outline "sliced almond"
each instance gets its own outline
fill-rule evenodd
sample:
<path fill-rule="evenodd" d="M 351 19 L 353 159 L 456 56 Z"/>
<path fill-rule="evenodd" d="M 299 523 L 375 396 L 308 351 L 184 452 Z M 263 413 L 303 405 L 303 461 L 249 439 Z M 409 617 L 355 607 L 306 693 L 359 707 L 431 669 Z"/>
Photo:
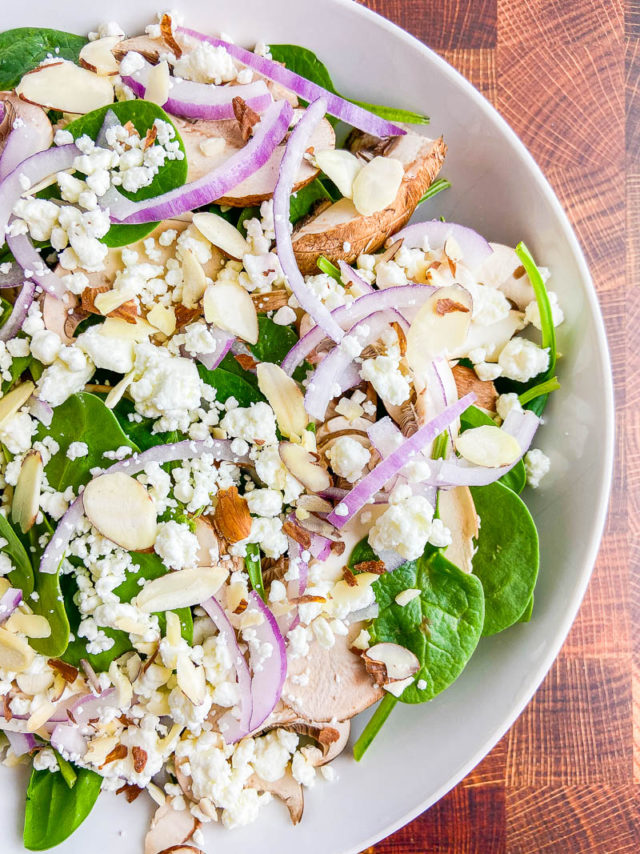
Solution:
<path fill-rule="evenodd" d="M 40 452 L 32 449 L 28 451 L 23 460 L 14 493 L 11 507 L 12 521 L 19 526 L 23 534 L 28 532 L 35 523 L 39 509 L 40 497 L 43 472 L 43 462 Z"/>
<path fill-rule="evenodd" d="M 125 709 L 130 706 L 133 698 L 133 690 L 131 682 L 123 670 L 119 668 L 116 662 L 111 662 L 108 673 L 112 683 L 118 692 L 118 703 L 120 708 Z"/>
<path fill-rule="evenodd" d="M 89 741 L 87 751 L 83 758 L 83 762 L 93 764 L 99 768 L 103 765 L 108 755 L 115 749 L 118 744 L 118 740 L 117 736 L 104 734 L 95 737 Z"/>
<path fill-rule="evenodd" d="M 170 81 L 169 68 L 167 61 L 163 60 L 149 70 L 145 91 L 144 100 L 163 106 L 169 98 Z"/>
<path fill-rule="evenodd" d="M 214 514 L 214 524 L 221 535 L 230 543 L 236 543 L 247 538 L 251 534 L 252 519 L 246 499 L 238 493 L 237 487 L 233 486 L 227 489 L 220 490 L 217 495 L 217 502 Z"/>
<path fill-rule="evenodd" d="M 182 262 L 183 280 L 182 303 L 188 308 L 195 308 L 202 298 L 207 287 L 207 278 L 204 269 L 192 251 L 188 249 L 182 249 Z"/>
<path fill-rule="evenodd" d="M 369 572 L 359 572 L 355 577 L 356 584 L 348 583 L 344 580 L 338 580 L 331 589 L 329 607 L 332 601 L 339 609 L 356 602 L 362 599 L 363 590 L 372 585 L 379 577 L 377 574 Z"/>
<path fill-rule="evenodd" d="M 206 321 L 218 327 L 235 335 L 251 344 L 257 343 L 259 334 L 257 314 L 253 301 L 247 291 L 240 285 L 230 282 L 221 282 L 207 287 L 204 296 L 204 310 Z"/>
<path fill-rule="evenodd" d="M 211 566 L 218 563 L 220 555 L 220 544 L 216 533 L 210 520 L 201 516 L 195 519 L 195 534 L 199 543 L 197 566 Z"/>
<path fill-rule="evenodd" d="M 48 621 L 44 616 L 33 614 L 26 614 L 16 610 L 11 616 L 5 624 L 6 628 L 10 631 L 23 634 L 30 638 L 46 638 L 51 636 L 51 627 Z"/>
<path fill-rule="evenodd" d="M 413 371 L 418 375 L 423 376 L 429 364 L 436 356 L 450 354 L 462 347 L 466 339 L 470 327 L 472 302 L 470 292 L 458 285 L 452 285 L 438 289 L 427 299 L 418 312 L 412 322 L 407 335 L 407 349 L 406 358 Z M 452 311 L 444 310 L 445 305 L 453 304 L 459 308 Z"/>
<path fill-rule="evenodd" d="M 331 479 L 326 469 L 317 464 L 315 456 L 300 445 L 289 442 L 281 442 L 279 446 L 279 453 L 282 461 L 290 473 L 308 490 L 315 493 L 325 491 L 331 484 Z"/>
<path fill-rule="evenodd" d="M 165 306 L 158 303 L 151 310 L 147 315 L 147 321 L 166 336 L 172 335 L 176 328 L 176 318 L 175 311 L 172 306 Z"/>
<path fill-rule="evenodd" d="M 376 156 L 358 172 L 353 181 L 352 192 L 353 203 L 359 214 L 369 216 L 384 209 L 392 203 L 397 195 L 404 176 L 404 167 L 401 161 L 392 157 L 386 157 Z"/>
<path fill-rule="evenodd" d="M 31 714 L 26 723 L 26 730 L 31 733 L 36 732 L 52 717 L 56 710 L 55 705 L 48 701 L 40 706 Z"/>
<path fill-rule="evenodd" d="M 137 342 L 145 340 L 154 333 L 153 327 L 142 318 L 138 318 L 134 324 L 120 318 L 108 318 L 102 323 L 101 330 L 101 334 L 108 337 L 123 338 Z"/>
<path fill-rule="evenodd" d="M 362 161 L 349 151 L 342 149 L 327 149 L 316 153 L 315 160 L 317 165 L 333 182 L 344 197 L 351 198 L 353 194 L 353 184 L 356 177 L 363 167 Z"/>
<path fill-rule="evenodd" d="M 478 427 L 467 430 L 458 436 L 455 443 L 456 450 L 466 460 L 476 465 L 491 467 L 498 467 L 515 463 L 522 455 L 522 450 L 517 440 L 512 436 L 496 426 L 488 425 Z"/>
<path fill-rule="evenodd" d="M 243 256 L 251 251 L 249 245 L 238 229 L 222 217 L 214 213 L 207 212 L 193 214 L 193 223 L 200 233 L 226 254 L 233 258 L 241 260 Z"/>
<path fill-rule="evenodd" d="M 20 673 L 28 669 L 33 661 L 35 654 L 26 641 L 12 633 L 6 627 L 0 627 L 0 667 L 8 671 Z"/>
<path fill-rule="evenodd" d="M 24 100 L 46 108 L 74 114 L 85 114 L 113 103 L 114 97 L 113 83 L 110 78 L 98 75 L 69 61 L 62 61 L 41 66 L 24 75 L 16 88 L 17 94 Z"/>
<path fill-rule="evenodd" d="M 122 291 L 110 289 L 97 294 L 93 298 L 93 305 L 97 311 L 105 317 L 118 309 L 130 300 L 129 295 Z"/>
<path fill-rule="evenodd" d="M 171 572 L 166 575 L 146 583 L 136 598 L 136 603 L 139 608 L 146 613 L 160 612 L 199 604 L 209 598 L 217 592 L 228 576 L 228 570 L 220 565 L 215 567 L 200 567 L 185 569 L 175 572 Z"/>
<path fill-rule="evenodd" d="M 419 661 L 414 652 L 396 643 L 382 642 L 371 647 L 362 655 L 368 670 L 379 685 L 406 679 L 415 675 L 421 667 Z"/>
<path fill-rule="evenodd" d="M 297 509 L 305 510 L 311 513 L 330 513 L 333 508 L 332 504 L 328 501 L 317 495 L 303 494 L 298 498 L 296 503 Z"/>
<path fill-rule="evenodd" d="M 54 682 L 55 675 L 52 670 L 48 669 L 38 673 L 24 673 L 16 675 L 16 682 L 21 691 L 26 694 L 33 696 L 48 690 Z"/>
<path fill-rule="evenodd" d="M 308 416 L 304 406 L 304 396 L 296 381 L 285 373 L 280 366 L 267 362 L 263 362 L 257 365 L 257 378 L 259 387 L 274 411 L 277 423 L 281 433 L 288 438 L 296 438 L 301 436 L 308 424 Z"/>
<path fill-rule="evenodd" d="M 129 386 L 133 381 L 136 373 L 132 371 L 127 374 L 114 386 L 110 390 L 105 399 L 105 405 L 110 409 L 114 409 L 117 404 L 121 400 Z"/>
<path fill-rule="evenodd" d="M 155 506 L 152 499 L 142 484 L 128 475 L 119 472 L 99 476 L 90 481 L 82 494 L 85 514 L 94 526 L 103 536 L 130 551 L 139 551 L 151 548 L 155 541 L 157 530 L 157 519 Z"/>
<path fill-rule="evenodd" d="M 199 705 L 204 701 L 206 693 L 206 684 L 204 668 L 194 664 L 186 653 L 178 655 L 177 666 L 177 679 L 178 685 L 187 698 L 195 705 Z"/>
<path fill-rule="evenodd" d="M 12 416 L 16 414 L 19 410 L 27 401 L 35 389 L 34 382 L 28 381 L 17 386 L 0 399 L 0 427 L 4 425 Z"/>
<path fill-rule="evenodd" d="M 85 68 L 101 76 L 111 76 L 118 73 L 118 64 L 112 52 L 115 45 L 119 43 L 120 39 L 116 36 L 107 36 L 87 43 L 81 50 L 79 56 L 80 64 Z"/>

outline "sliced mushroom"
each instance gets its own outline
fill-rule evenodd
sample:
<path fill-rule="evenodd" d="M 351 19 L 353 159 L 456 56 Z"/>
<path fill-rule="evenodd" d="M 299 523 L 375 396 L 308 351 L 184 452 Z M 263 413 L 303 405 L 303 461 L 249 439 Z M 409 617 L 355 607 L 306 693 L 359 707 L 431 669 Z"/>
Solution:
<path fill-rule="evenodd" d="M 144 849 L 144 854 L 157 854 L 169 850 L 174 850 L 188 841 L 201 824 L 191 813 L 189 809 L 181 810 L 172 809 L 171 801 L 168 800 L 156 810 L 145 838 Z"/>
<path fill-rule="evenodd" d="M 474 540 L 478 535 L 478 518 L 472 496 L 468 487 L 462 486 L 447 490 L 441 490 L 439 496 L 439 514 L 444 525 L 450 530 L 452 537 L 452 542 L 446 550 L 446 558 L 467 573 L 471 573 L 474 550 Z"/>
<path fill-rule="evenodd" d="M 46 150 L 53 142 L 53 129 L 45 111 L 37 105 L 28 103 L 13 93 L 3 92 L 0 96 L 0 100 L 4 102 L 5 108 L 5 114 L 0 126 L 0 152 L 3 148 L 8 136 L 12 129 L 16 119 L 20 119 L 28 128 L 30 136 L 38 138 L 38 150 Z M 37 151 L 34 145 L 32 151 Z"/>
<path fill-rule="evenodd" d="M 318 767 L 330 763 L 344 750 L 348 742 L 351 727 L 350 720 L 340 722 L 333 721 L 327 726 L 317 722 L 295 722 L 286 728 L 307 736 L 315 740 L 320 748 L 322 755 L 314 764 Z"/>
<path fill-rule="evenodd" d="M 80 322 L 88 316 L 88 312 L 79 307 L 78 298 L 68 290 L 60 299 L 48 293 L 43 294 L 41 301 L 41 308 L 43 316 L 43 321 L 47 329 L 56 333 L 67 346 L 73 342 L 76 329 Z"/>
<path fill-rule="evenodd" d="M 298 265 L 304 274 L 312 274 L 317 271 L 317 257 L 322 254 L 334 262 L 341 259 L 351 264 L 362 252 L 373 252 L 381 246 L 389 235 L 393 234 L 408 221 L 423 194 L 435 178 L 443 164 L 446 148 L 442 138 L 434 140 L 409 132 L 405 136 L 397 137 L 385 144 L 382 155 L 399 160 L 404 165 L 405 174 L 395 200 L 386 208 L 368 216 L 358 214 L 352 200 L 344 198 L 328 207 L 294 231 L 293 245 Z M 381 154 L 371 146 L 371 137 L 356 135 L 353 139 L 352 146 L 363 159 Z M 361 146 L 364 141 L 369 147 Z"/>
<path fill-rule="evenodd" d="M 496 412 L 496 402 L 498 394 L 493 382 L 480 380 L 474 370 L 465 366 L 457 365 L 452 368 L 452 371 L 459 398 L 470 392 L 474 392 L 477 397 L 476 404 L 489 412 Z"/>
<path fill-rule="evenodd" d="M 175 845 L 165 849 L 158 854 L 203 854 L 201 849 L 191 845 Z"/>
<path fill-rule="evenodd" d="M 360 656 L 351 651 L 352 642 L 363 628 L 363 623 L 353 623 L 347 636 L 336 636 L 334 646 L 325 650 L 314 640 L 310 645 L 309 655 L 290 660 L 283 695 L 285 702 L 304 719 L 321 722 L 348 720 L 380 699 L 383 693 L 382 689 L 375 684 L 367 672 Z M 294 678 L 309 670 L 309 682 L 305 685 L 295 684 Z"/>
<path fill-rule="evenodd" d="M 301 784 L 296 781 L 290 771 L 287 771 L 283 777 L 276 781 L 266 781 L 254 773 L 247 782 L 247 786 L 262 792 L 268 792 L 283 801 L 287 808 L 294 826 L 298 824 L 302 817 L 304 806 L 304 798 Z"/>
<path fill-rule="evenodd" d="M 184 142 L 189 168 L 187 181 L 197 180 L 227 160 L 245 145 L 237 120 L 208 121 L 204 120 L 191 121 L 174 117 L 174 122 Z M 218 204 L 243 207 L 256 205 L 272 197 L 285 147 L 282 143 L 274 152 L 268 162 L 248 178 L 236 186 L 225 196 L 218 200 Z M 335 147 L 335 134 L 330 123 L 324 118 L 314 132 L 309 142 L 309 147 L 317 151 Z M 305 160 L 299 169 L 294 189 L 295 193 L 309 183 L 317 176 L 319 170 Z M 212 144 L 212 140 L 221 140 L 220 144 Z"/>
<path fill-rule="evenodd" d="M 167 46 L 162 39 L 156 39 L 146 35 L 142 35 L 119 41 L 112 48 L 112 52 L 115 58 L 120 61 L 130 52 L 135 52 L 140 54 L 151 63 L 157 63 L 160 58 L 160 54 L 167 54 Z"/>

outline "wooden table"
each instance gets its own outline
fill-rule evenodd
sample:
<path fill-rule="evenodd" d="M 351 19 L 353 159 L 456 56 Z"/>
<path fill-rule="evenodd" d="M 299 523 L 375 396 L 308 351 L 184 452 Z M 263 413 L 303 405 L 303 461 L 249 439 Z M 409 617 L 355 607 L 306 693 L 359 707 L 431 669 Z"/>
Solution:
<path fill-rule="evenodd" d="M 591 268 L 607 326 L 616 382 L 618 460 L 608 525 L 591 584 L 572 630 L 553 668 L 525 712 L 493 751 L 459 786 L 413 823 L 369 851 L 378 854 L 436 853 L 441 854 L 619 854 L 640 851 L 640 831 L 637 808 L 640 788 L 640 86 L 640 0 L 438 0 L 365 0 L 365 5 L 390 18 L 435 49 L 485 94 L 522 138 L 550 180 L 575 227 Z"/>

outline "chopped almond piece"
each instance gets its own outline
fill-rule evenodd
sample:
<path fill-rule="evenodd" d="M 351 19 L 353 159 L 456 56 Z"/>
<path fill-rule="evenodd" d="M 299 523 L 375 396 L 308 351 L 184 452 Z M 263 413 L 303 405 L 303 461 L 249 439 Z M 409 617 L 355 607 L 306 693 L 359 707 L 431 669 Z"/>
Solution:
<path fill-rule="evenodd" d="M 311 544 L 311 538 L 310 533 L 296 524 L 291 520 L 286 520 L 282 527 L 283 532 L 305 549 L 309 549 Z"/>
<path fill-rule="evenodd" d="M 121 744 L 117 744 L 107 755 L 104 762 L 98 767 L 102 768 L 109 763 L 123 759 L 128 755 L 128 749 L 125 745 Z"/>
<path fill-rule="evenodd" d="M 133 766 L 136 773 L 142 773 L 146 765 L 148 756 L 145 750 L 137 746 L 133 746 L 132 749 Z"/>
<path fill-rule="evenodd" d="M 386 572 L 386 568 L 384 562 L 380 560 L 375 561 L 371 560 L 369 561 L 363 561 L 354 565 L 354 570 L 359 573 L 364 572 L 368 572 L 380 575 Z"/>

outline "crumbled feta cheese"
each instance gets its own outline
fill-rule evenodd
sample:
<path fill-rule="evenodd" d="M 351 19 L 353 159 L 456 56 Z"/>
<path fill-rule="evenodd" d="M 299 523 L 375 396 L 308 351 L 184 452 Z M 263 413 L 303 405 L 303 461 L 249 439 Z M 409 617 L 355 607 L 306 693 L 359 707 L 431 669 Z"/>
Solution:
<path fill-rule="evenodd" d="M 349 436 L 341 436 L 336 439 L 325 454 L 335 474 L 353 483 L 361 477 L 365 466 L 370 462 L 370 451 L 355 439 Z"/>
<path fill-rule="evenodd" d="M 85 442 L 76 441 L 69 444 L 66 455 L 68 459 L 72 461 L 83 457 L 87 456 L 89 451 L 88 446 Z"/>
<path fill-rule="evenodd" d="M 176 570 L 196 566 L 199 546 L 197 538 L 190 530 L 188 526 L 173 520 L 159 524 L 154 547 L 156 553 L 169 568 Z"/>
<path fill-rule="evenodd" d="M 393 550 L 409 561 L 421 556 L 432 533 L 441 538 L 442 532 L 437 525 L 434 531 L 433 507 L 424 496 L 412 495 L 409 487 L 397 486 L 391 494 L 389 507 L 376 521 L 370 530 L 368 538 L 371 547 L 378 553 L 387 550 Z"/>
<path fill-rule="evenodd" d="M 505 346 L 500 353 L 498 362 L 505 377 L 521 382 L 526 382 L 534 377 L 547 370 L 549 363 L 549 351 L 522 337 L 513 337 Z"/>
<path fill-rule="evenodd" d="M 252 404 L 246 408 L 238 407 L 229 411 L 220 422 L 220 426 L 231 436 L 241 438 L 250 443 L 260 441 L 270 445 L 277 441 L 275 413 L 267 403 L 261 401 Z"/>
<path fill-rule="evenodd" d="M 564 320 L 564 313 L 559 304 L 558 297 L 556 293 L 552 291 L 547 291 L 548 296 L 551 309 L 553 326 L 558 327 Z M 526 306 L 524 318 L 525 322 L 529 323 L 539 330 L 542 328 L 541 324 L 540 313 L 537 301 L 535 299 Z"/>
<path fill-rule="evenodd" d="M 524 460 L 527 477 L 527 483 L 533 488 L 539 487 L 540 483 L 543 478 L 550 470 L 551 465 L 550 460 L 540 449 L 532 449 L 525 455 Z"/>
<path fill-rule="evenodd" d="M 510 411 L 520 412 L 523 409 L 519 401 L 518 395 L 515 393 L 506 393 L 498 396 L 496 403 L 496 409 L 497 413 L 502 420 L 505 420 Z"/>
<path fill-rule="evenodd" d="M 380 355 L 373 358 L 364 360 L 360 371 L 362 379 L 371 383 L 376 391 L 384 401 L 392 405 L 400 405 L 410 397 L 410 384 L 399 369 L 399 360 L 389 355 Z"/>

